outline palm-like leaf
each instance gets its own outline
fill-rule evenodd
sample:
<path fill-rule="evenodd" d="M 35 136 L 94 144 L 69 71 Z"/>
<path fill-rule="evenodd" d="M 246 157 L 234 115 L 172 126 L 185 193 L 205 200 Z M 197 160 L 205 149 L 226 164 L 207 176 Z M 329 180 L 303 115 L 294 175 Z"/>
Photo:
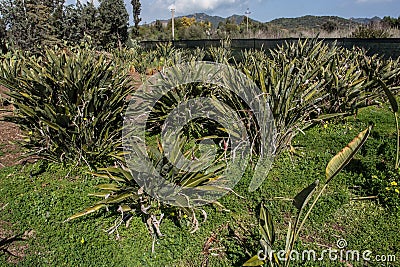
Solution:
<path fill-rule="evenodd" d="M 259 221 L 259 226 L 260 232 L 265 241 L 267 241 L 269 246 L 270 246 L 271 248 L 275 241 L 275 232 L 271 214 L 270 213 L 263 203 L 262 202 L 261 206 L 259 218 L 260 222 Z"/>
<path fill-rule="evenodd" d="M 363 131 L 356 137 L 344 148 L 338 154 L 334 156 L 328 164 L 326 168 L 326 184 L 330 181 L 347 165 L 362 146 L 366 141 L 371 131 L 373 126 L 371 124 L 368 128 Z"/>
<path fill-rule="evenodd" d="M 109 160 L 111 155 L 120 154 L 121 130 L 123 122 L 123 113 L 128 104 L 126 97 L 132 92 L 133 88 L 124 68 L 119 66 L 113 62 L 104 54 L 98 54 L 94 51 L 83 49 L 72 49 L 71 51 L 63 50 L 48 50 L 39 56 L 33 56 L 19 52 L 6 59 L 12 66 L 0 65 L 0 84 L 10 89 L 10 96 L 15 107 L 15 113 L 5 120 L 17 123 L 29 138 L 23 145 L 34 154 L 53 161 L 64 162 L 79 162 L 94 166 Z"/>

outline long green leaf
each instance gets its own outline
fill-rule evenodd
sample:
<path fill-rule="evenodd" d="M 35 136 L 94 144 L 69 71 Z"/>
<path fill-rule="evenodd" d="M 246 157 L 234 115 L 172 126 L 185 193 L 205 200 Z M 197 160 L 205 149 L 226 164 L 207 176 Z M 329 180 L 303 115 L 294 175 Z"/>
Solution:
<path fill-rule="evenodd" d="M 67 222 L 74 219 L 84 216 L 97 211 L 106 206 L 105 204 L 98 204 L 94 206 L 86 209 L 82 212 L 80 212 L 68 218 L 68 219 L 64 221 Z"/>
<path fill-rule="evenodd" d="M 319 183 L 319 180 L 317 180 L 311 184 L 296 195 L 293 201 L 293 205 L 299 210 L 302 210 L 307 204 L 311 198 L 317 187 Z"/>
<path fill-rule="evenodd" d="M 394 113 L 397 113 L 398 111 L 398 103 L 395 97 L 391 91 L 387 86 L 381 79 L 377 79 L 378 82 L 382 87 L 389 101 L 391 106 Z"/>
<path fill-rule="evenodd" d="M 116 191 L 120 189 L 120 187 L 118 185 L 114 184 L 98 184 L 100 185 L 96 185 L 96 187 L 103 190 Z"/>
<path fill-rule="evenodd" d="M 399 168 L 399 164 L 400 148 L 400 133 L 398 117 L 398 113 L 396 111 L 394 114 L 396 126 L 397 144 L 396 152 L 396 156 L 395 169 L 397 170 Z"/>
<path fill-rule="evenodd" d="M 292 224 L 289 220 L 287 235 L 286 236 L 285 251 L 286 253 L 290 253 L 290 252 L 291 246 L 290 248 L 293 238 L 294 240 L 294 235 L 295 233 L 292 228 Z"/>
<path fill-rule="evenodd" d="M 328 164 L 326 168 L 326 184 L 339 173 L 350 161 L 366 141 L 371 131 L 373 126 L 371 124 L 368 128 L 363 131 L 356 137 L 344 148 L 335 156 L 331 160 Z"/>
<path fill-rule="evenodd" d="M 268 241 L 271 248 L 275 240 L 275 234 L 274 227 L 271 214 L 270 214 L 268 210 L 265 206 L 263 202 L 261 205 L 260 214 L 260 219 L 259 226 L 260 232 L 263 238 L 267 241 Z"/>
<path fill-rule="evenodd" d="M 115 204 L 120 203 L 125 200 L 129 198 L 133 198 L 137 199 L 139 197 L 135 194 L 131 193 L 122 193 L 108 198 L 102 201 L 102 203 L 111 204 Z"/>
<path fill-rule="evenodd" d="M 254 256 L 244 263 L 243 266 L 262 266 L 265 262 L 260 260 L 258 257 L 258 255 L 256 255 Z"/>
<path fill-rule="evenodd" d="M 388 98 L 394 114 L 396 123 L 397 146 L 396 151 L 396 156 L 395 169 L 397 170 L 399 166 L 400 143 L 400 136 L 398 120 L 398 103 L 396 99 L 396 98 L 391 91 L 381 79 L 377 79 L 379 83 L 382 87 L 387 97 Z"/>

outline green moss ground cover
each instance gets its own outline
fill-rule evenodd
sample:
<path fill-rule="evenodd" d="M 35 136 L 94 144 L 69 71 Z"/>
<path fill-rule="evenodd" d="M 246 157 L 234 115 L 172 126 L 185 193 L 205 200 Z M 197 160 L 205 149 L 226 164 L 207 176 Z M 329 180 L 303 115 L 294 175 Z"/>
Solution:
<path fill-rule="evenodd" d="M 194 234 L 190 234 L 190 227 L 184 218 L 178 221 L 173 214 L 167 214 L 160 228 L 164 236 L 156 241 L 152 254 L 152 238 L 141 218 L 134 216 L 128 228 L 122 226 L 110 236 L 104 231 L 112 227 L 119 214 L 103 211 L 66 223 L 62 222 L 73 214 L 93 204 L 94 199 L 86 195 L 94 191 L 93 186 L 103 182 L 100 178 L 93 178 L 82 169 L 53 164 L 36 163 L 0 169 L 0 235 L 25 233 L 25 241 L 14 242 L 9 248 L 17 257 L 4 253 L 0 254 L 0 266 L 17 264 L 23 266 L 240 266 L 260 249 L 257 217 L 259 204 L 264 201 L 274 216 L 279 242 L 283 247 L 288 219 L 296 213 L 290 201 L 299 191 L 316 179 L 324 180 L 327 162 L 372 121 L 375 125 L 370 138 L 353 160 L 335 179 L 312 213 L 296 247 L 297 250 L 313 249 L 319 252 L 328 248 L 336 248 L 337 239 L 346 239 L 348 249 L 362 251 L 371 250 L 374 255 L 395 255 L 398 261 L 388 263 L 324 260 L 320 262 L 306 261 L 295 261 L 292 266 L 400 266 L 399 236 L 400 218 L 400 197 L 396 191 L 399 175 L 393 172 L 396 145 L 394 119 L 388 108 L 367 108 L 354 117 L 334 123 L 317 126 L 296 137 L 294 143 L 297 155 L 286 152 L 276 159 L 274 167 L 260 189 L 253 193 L 246 191 L 251 178 L 248 172 L 234 189 L 243 199 L 231 193 L 219 200 L 229 212 L 213 206 L 206 206 L 207 219 Z M 360 199 L 373 196 L 378 198 Z"/>

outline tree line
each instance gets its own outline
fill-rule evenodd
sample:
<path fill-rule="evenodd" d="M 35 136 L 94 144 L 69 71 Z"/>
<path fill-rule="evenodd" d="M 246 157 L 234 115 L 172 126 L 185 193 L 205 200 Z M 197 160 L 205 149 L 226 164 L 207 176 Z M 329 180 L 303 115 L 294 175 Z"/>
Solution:
<path fill-rule="evenodd" d="M 308 16 L 292 19 L 281 19 L 277 22 L 259 22 L 249 18 L 247 22 L 246 16 L 232 16 L 217 24 L 213 24 L 206 20 L 202 21 L 197 20 L 193 17 L 181 17 L 175 18 L 175 40 L 209 39 L 240 38 L 276 38 L 299 37 L 313 37 L 317 34 L 329 37 L 342 37 L 344 36 L 358 38 L 386 38 L 393 37 L 391 34 L 400 28 L 400 18 L 385 17 L 379 20 L 373 20 L 368 23 L 357 23 L 343 18 L 326 16 L 320 17 L 312 16 Z M 162 21 L 158 20 L 149 24 L 145 24 L 140 26 L 138 39 L 143 40 L 161 41 L 171 40 L 172 25 L 171 20 Z"/>
<path fill-rule="evenodd" d="M 184 16 L 184 17 L 175 18 L 174 22 L 175 38 L 177 40 L 210 39 L 221 39 L 229 37 L 232 38 L 246 38 L 267 32 L 268 28 L 266 24 L 248 18 L 248 25 L 245 18 L 228 18 L 224 21 L 218 23 L 218 25 L 214 25 L 209 21 L 206 20 L 198 21 L 193 17 L 188 17 Z M 172 25 L 171 20 L 165 21 L 156 20 L 154 23 L 142 25 L 139 31 L 139 38 L 146 40 L 170 40 L 171 38 Z"/>
<path fill-rule="evenodd" d="M 381 23 L 385 25 L 386 26 L 393 28 L 400 28 L 400 16 L 397 18 L 393 18 L 389 16 L 384 16 L 381 22 Z"/>
<path fill-rule="evenodd" d="M 128 39 L 129 16 L 123 0 L 100 0 L 98 6 L 94 5 L 93 1 L 82 3 L 78 0 L 75 4 L 65 5 L 65 0 L 0 0 L 0 29 L 1 47 L 4 51 L 7 45 L 20 49 L 27 50 L 36 50 L 47 46 L 62 45 L 75 45 L 81 43 L 82 40 L 89 39 L 92 45 L 100 49 L 105 49 L 123 46 Z M 139 0 L 132 0 L 134 21 L 136 32 L 139 26 L 140 19 L 141 5 Z"/>

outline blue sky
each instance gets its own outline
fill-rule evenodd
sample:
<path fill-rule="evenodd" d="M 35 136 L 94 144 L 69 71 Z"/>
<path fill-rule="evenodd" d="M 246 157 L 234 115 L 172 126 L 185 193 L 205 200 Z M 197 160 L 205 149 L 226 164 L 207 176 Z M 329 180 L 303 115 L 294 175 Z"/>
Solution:
<path fill-rule="evenodd" d="M 248 7 L 251 13 L 250 17 L 263 22 L 270 21 L 276 18 L 287 17 L 297 17 L 305 15 L 333 15 L 347 18 L 354 17 L 391 16 L 396 18 L 400 16 L 400 0 L 301 0 L 238 0 L 142 0 L 142 23 L 146 22 L 148 23 L 158 19 L 165 19 L 171 16 L 170 9 L 174 4 L 177 16 L 189 14 L 196 12 L 204 12 L 210 15 L 217 15 L 225 17 L 235 14 L 244 14 Z M 128 11 L 131 15 L 132 8 L 129 0 L 125 0 Z M 74 0 L 68 0 L 67 3 L 74 3 Z"/>

